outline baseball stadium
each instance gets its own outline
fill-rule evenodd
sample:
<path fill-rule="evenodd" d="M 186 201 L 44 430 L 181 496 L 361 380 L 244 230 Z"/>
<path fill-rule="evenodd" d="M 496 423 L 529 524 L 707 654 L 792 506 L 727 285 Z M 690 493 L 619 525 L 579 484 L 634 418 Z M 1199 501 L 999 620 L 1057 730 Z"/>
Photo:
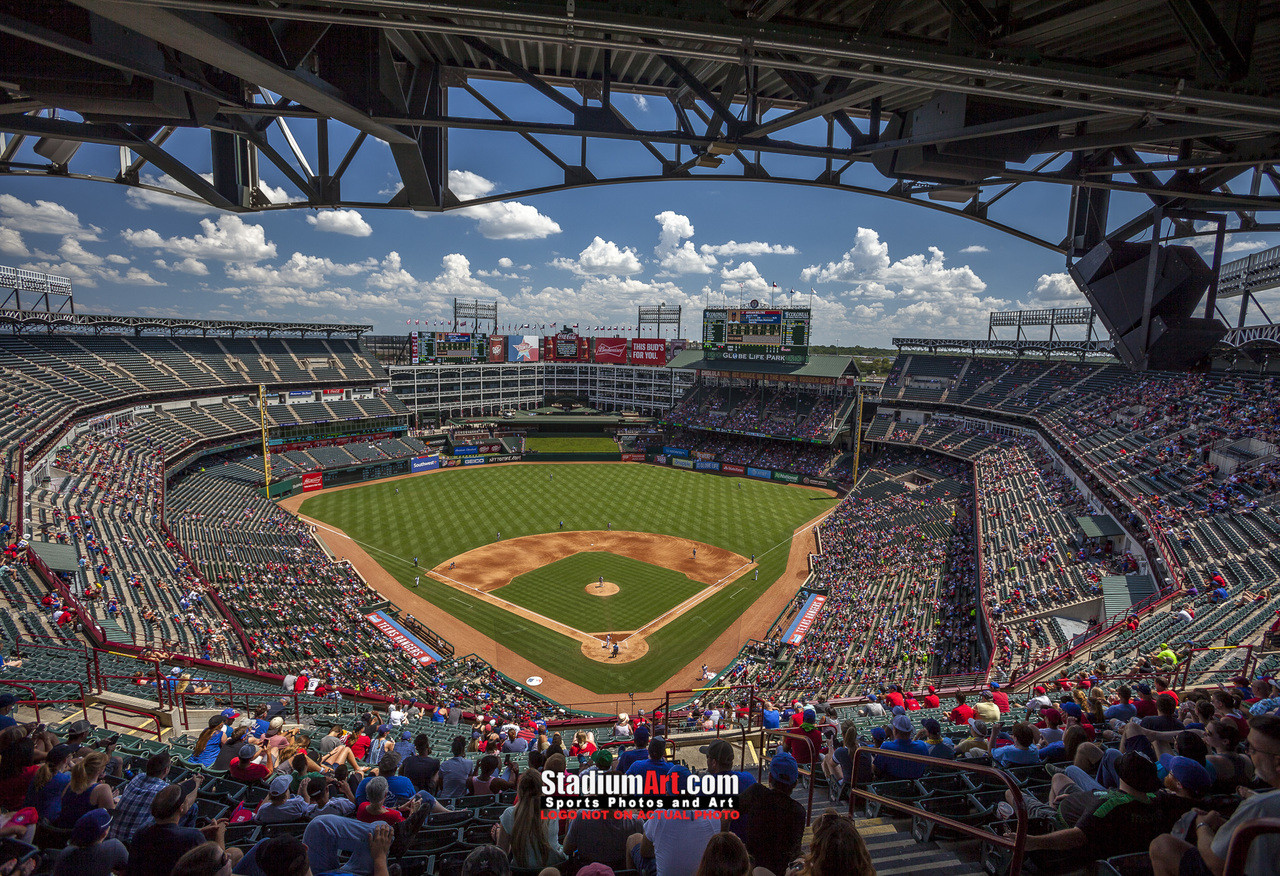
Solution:
<path fill-rule="evenodd" d="M 1280 10 L 1269 3 L 710 0 L 704 3 L 445 3 L 339 0 L 60 0 L 0 9 L 0 535 L 0 640 L 0 873 L 142 876 L 610 876 L 1280 874 L 1280 356 L 1280 329 L 1267 316 L 1280 286 Z M 942 248 L 894 261 L 866 218 L 847 253 L 765 281 L 757 268 L 797 247 L 736 238 L 695 248 L 689 217 L 663 210 L 654 258 L 594 233 L 624 214 L 652 213 L 643 183 L 676 182 L 764 236 L 868 202 L 910 213 L 912 236 L 981 228 L 973 259 L 1008 238 L 1042 276 L 1025 300 L 944 262 Z M 563 230 L 543 209 L 588 216 L 577 259 L 544 240 Z M 439 278 L 419 281 L 413 248 L 457 232 Z M 519 190 L 523 159 L 490 145 L 519 140 L 552 174 Z M 626 804 L 566 790 L 637 776 Z M 382 216 L 421 229 L 388 255 Z M 733 208 L 728 183 L 749 182 L 765 210 Z M 289 217 L 316 255 L 288 251 L 277 221 Z M 463 167 L 487 159 L 510 170 L 501 186 Z M 731 791 L 720 801 L 677 790 L 700 780 Z M 544 267 L 578 283 L 534 290 Z"/>

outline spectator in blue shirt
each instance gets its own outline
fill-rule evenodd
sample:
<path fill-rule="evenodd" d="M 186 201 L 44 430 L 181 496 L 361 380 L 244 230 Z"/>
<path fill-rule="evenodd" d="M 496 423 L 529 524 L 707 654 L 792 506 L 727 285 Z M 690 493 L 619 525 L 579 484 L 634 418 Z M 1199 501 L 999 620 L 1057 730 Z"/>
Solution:
<path fill-rule="evenodd" d="M 892 739 L 888 739 L 879 747 L 883 751 L 894 751 L 928 756 L 929 752 L 928 746 L 922 741 L 911 740 L 913 729 L 911 720 L 906 714 L 894 717 L 891 723 Z M 900 779 L 916 779 L 926 772 L 926 764 L 881 756 L 876 756 L 874 763 L 876 772 L 889 778 Z"/>
<path fill-rule="evenodd" d="M 662 776 L 674 772 L 684 775 L 688 775 L 688 770 L 666 760 L 666 740 L 659 736 L 650 740 L 647 749 L 647 759 L 636 761 L 625 771 L 625 775 L 645 775 L 650 773 Z"/>
<path fill-rule="evenodd" d="M 1105 710 L 1104 716 L 1108 721 L 1117 720 L 1122 723 L 1127 723 L 1132 718 L 1136 716 L 1136 707 L 1131 704 L 1132 691 L 1126 686 L 1121 685 L 1117 690 L 1118 703 Z"/>
<path fill-rule="evenodd" d="M 1039 752 L 1035 745 L 1036 732 L 1030 725 L 1020 722 L 1011 727 L 1010 734 L 1014 740 L 1013 744 L 997 747 L 996 742 L 1000 725 L 993 725 L 990 741 L 993 762 L 1002 768 L 1023 765 L 1039 764 L 1041 760 Z"/>
<path fill-rule="evenodd" d="M 641 725 L 636 728 L 634 737 L 635 747 L 622 753 L 613 764 L 613 771 L 625 774 L 631 765 L 637 762 L 645 760 L 647 756 L 646 750 L 650 737 L 649 725 Z"/>
<path fill-rule="evenodd" d="M 779 711 L 772 702 L 766 702 L 762 711 L 762 726 L 767 729 L 778 729 L 781 725 L 781 716 Z"/>

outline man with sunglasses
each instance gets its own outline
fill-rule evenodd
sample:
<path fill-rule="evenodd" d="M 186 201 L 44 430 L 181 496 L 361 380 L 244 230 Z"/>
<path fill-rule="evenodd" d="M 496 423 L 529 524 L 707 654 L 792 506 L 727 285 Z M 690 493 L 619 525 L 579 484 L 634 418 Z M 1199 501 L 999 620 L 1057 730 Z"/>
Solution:
<path fill-rule="evenodd" d="M 1224 819 L 1218 812 L 1198 810 L 1193 828 L 1194 845 L 1167 834 L 1157 837 L 1151 844 L 1149 851 L 1155 876 L 1222 876 L 1227 851 L 1236 828 L 1251 819 L 1280 817 L 1280 716 L 1262 715 L 1249 719 L 1250 731 L 1246 745 L 1257 776 L 1272 788 L 1259 794 L 1246 790 L 1244 799 L 1230 819 Z M 1252 876 L 1280 876 L 1280 834 L 1265 834 L 1256 838 L 1250 846 L 1244 872 Z"/>

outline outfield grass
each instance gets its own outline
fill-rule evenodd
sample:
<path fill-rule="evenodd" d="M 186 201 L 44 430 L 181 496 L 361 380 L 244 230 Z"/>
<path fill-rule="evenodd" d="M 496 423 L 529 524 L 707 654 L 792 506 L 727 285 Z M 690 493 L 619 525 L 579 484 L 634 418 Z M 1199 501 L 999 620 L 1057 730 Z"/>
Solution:
<path fill-rule="evenodd" d="M 614 453 L 618 452 L 618 445 L 612 438 L 605 436 L 565 436 L 536 434 L 527 436 L 525 440 L 526 450 L 550 453 L 610 452 Z"/>
<path fill-rule="evenodd" d="M 759 581 L 746 576 L 649 637 L 650 653 L 635 662 L 613 666 L 583 657 L 578 642 L 547 629 L 518 621 L 507 611 L 440 584 L 423 585 L 418 592 L 436 606 L 496 641 L 492 651 L 480 655 L 502 669 L 504 652 L 513 651 L 552 672 L 599 694 L 653 691 L 731 625 L 785 570 L 793 529 L 830 508 L 837 501 L 812 491 L 769 482 L 721 477 L 682 470 L 627 464 L 523 465 L 446 470 L 309 497 L 300 511 L 344 530 L 404 586 L 411 587 L 414 575 L 413 556 L 426 569 L 493 540 L 556 531 L 561 520 L 565 530 L 613 529 L 661 533 L 689 538 L 728 549 L 744 556 L 758 555 Z M 448 620 L 427 620 L 442 635 L 449 638 Z"/>
<path fill-rule="evenodd" d="M 585 632 L 598 632 L 635 630 L 709 586 L 693 580 L 679 572 L 604 551 L 590 551 L 573 555 L 519 576 L 493 592 L 498 597 Z M 619 592 L 607 597 L 593 596 L 585 589 L 600 577 L 619 586 Z"/>

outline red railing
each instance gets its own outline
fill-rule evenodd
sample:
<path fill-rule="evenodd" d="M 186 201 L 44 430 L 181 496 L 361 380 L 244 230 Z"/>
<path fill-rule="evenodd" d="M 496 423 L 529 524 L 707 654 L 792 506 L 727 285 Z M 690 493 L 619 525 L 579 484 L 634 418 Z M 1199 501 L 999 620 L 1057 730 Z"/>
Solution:
<path fill-rule="evenodd" d="M 36 553 L 28 549 L 26 555 L 30 566 L 49 587 L 57 592 L 65 605 L 71 608 L 78 618 L 83 628 L 91 632 L 91 638 L 95 638 L 100 642 L 106 642 L 104 630 L 79 602 L 71 594 L 69 589 L 60 577 L 50 569 Z"/>
<path fill-rule="evenodd" d="M 203 697 L 226 696 L 230 707 L 234 708 L 236 702 L 240 700 L 244 705 L 241 713 L 252 714 L 251 702 L 278 702 L 282 699 L 288 698 L 292 700 L 295 723 L 301 723 L 299 699 L 297 693 L 275 693 L 267 694 L 242 691 L 237 692 L 229 681 L 208 682 L 211 688 L 218 688 L 222 685 L 226 685 L 225 695 L 221 690 L 209 693 L 199 693 L 187 690 L 180 693 L 172 692 L 171 696 L 177 707 L 180 703 L 183 726 L 190 728 L 188 708 L 188 700 L 193 697 Z"/>
<path fill-rule="evenodd" d="M 754 684 L 745 685 L 722 685 L 688 689 L 672 689 L 665 692 L 663 703 L 663 714 L 669 730 L 672 728 L 670 703 L 672 694 L 697 693 L 716 691 L 724 691 L 743 690 L 748 692 L 746 698 L 748 702 L 753 701 L 756 689 Z"/>
<path fill-rule="evenodd" d="M 962 760 L 943 760 L 922 755 L 863 746 L 859 744 L 849 753 L 853 767 L 848 782 L 850 791 L 849 814 L 853 816 L 857 799 L 869 800 L 932 822 L 970 838 L 981 840 L 1011 850 L 1008 876 L 1020 876 L 1029 828 L 1029 819 L 1021 789 L 1013 778 L 1003 771 L 992 767 L 978 765 Z M 857 775 L 860 755 L 919 763 L 937 769 L 952 769 L 972 772 L 997 779 L 1004 784 L 1011 795 L 1017 821 L 1017 829 L 1012 837 L 987 831 L 942 815 L 914 807 L 908 803 L 857 788 Z"/>
<path fill-rule="evenodd" d="M 764 755 L 766 748 L 766 739 L 771 736 L 793 740 L 803 741 L 807 747 L 810 757 L 807 765 L 809 769 L 808 798 L 806 809 L 806 827 L 811 823 L 814 791 L 814 773 L 821 770 L 820 752 L 816 749 L 812 741 L 805 735 L 781 728 L 774 729 L 766 728 L 760 728 L 760 762 L 758 766 L 757 775 L 758 780 L 763 781 L 766 759 Z"/>
<path fill-rule="evenodd" d="M 72 680 L 26 679 L 0 679 L 0 684 L 16 687 L 26 691 L 31 695 L 30 699 L 19 699 L 20 703 L 31 705 L 34 709 L 37 721 L 40 720 L 40 705 L 67 704 L 78 704 L 87 719 L 84 688 L 81 682 Z M 75 684 L 80 692 L 80 698 L 57 698 L 41 697 L 31 685 L 62 685 L 65 684 Z"/>
<path fill-rule="evenodd" d="M 99 702 L 87 707 L 92 709 L 101 710 L 102 716 L 101 726 L 104 728 L 115 727 L 123 729 L 131 735 L 138 731 L 143 731 L 145 727 L 113 719 L 111 714 L 116 713 L 134 716 L 150 722 L 154 726 L 144 731 L 155 735 L 157 742 L 163 742 L 164 730 L 157 716 L 145 711 L 122 705 Z"/>
<path fill-rule="evenodd" d="M 18 537 L 20 538 L 28 531 L 25 516 L 25 457 L 26 451 L 25 442 L 19 445 L 16 463 L 16 482 L 15 513 L 13 519 L 19 530 Z"/>

